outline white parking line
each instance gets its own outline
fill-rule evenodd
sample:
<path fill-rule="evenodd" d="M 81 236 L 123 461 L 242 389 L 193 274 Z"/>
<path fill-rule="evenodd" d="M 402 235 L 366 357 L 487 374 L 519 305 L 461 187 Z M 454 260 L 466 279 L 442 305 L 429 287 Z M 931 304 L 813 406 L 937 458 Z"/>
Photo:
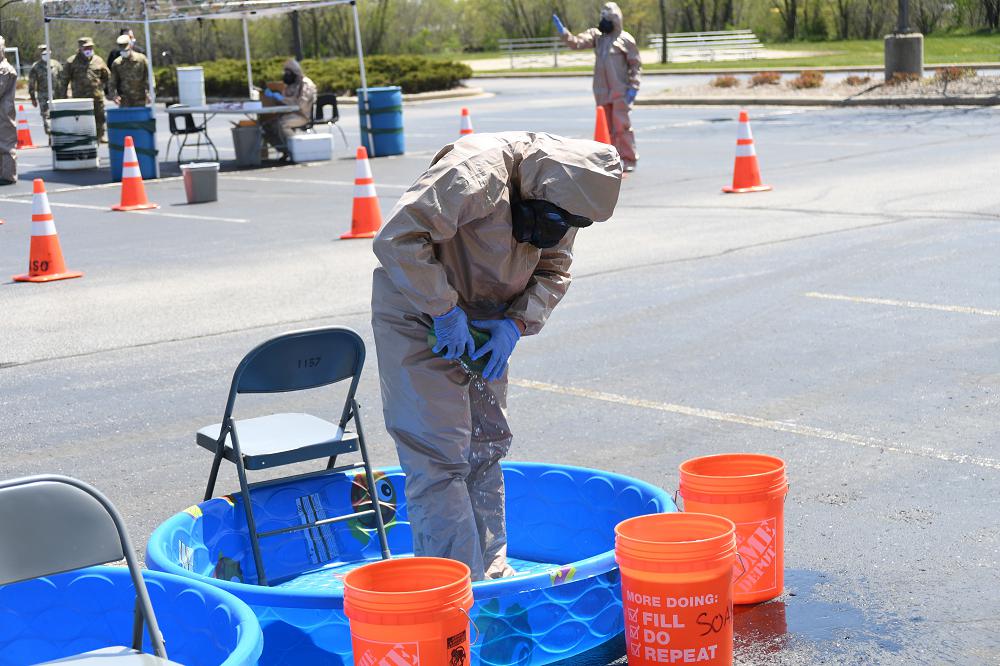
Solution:
<path fill-rule="evenodd" d="M 234 223 L 246 223 L 250 220 L 243 218 L 232 218 L 173 213 L 156 210 L 149 210 L 145 211 L 129 211 L 129 214 L 136 215 L 152 216 L 203 221 L 214 221 Z M 106 206 L 57 202 L 50 202 L 51 208 L 67 208 L 111 212 L 110 208 Z M 8 199 L 13 203 L 32 204 L 32 200 Z"/>
<path fill-rule="evenodd" d="M 1000 460 L 974 455 L 953 453 L 929 447 L 912 447 L 875 438 L 828 430 L 789 422 L 668 403 L 664 403 L 585 389 L 561 386 L 529 380 L 510 379 L 508 383 L 518 387 L 634 407 L 672 413 L 687 416 L 793 434 L 863 447 L 881 451 L 920 457 L 958 464 L 968 464 L 1000 471 Z"/>
<path fill-rule="evenodd" d="M 253 182 L 264 182 L 294 184 L 353 186 L 354 181 L 318 180 L 271 178 L 256 176 L 248 176 L 236 174 L 232 175 L 225 174 L 221 174 L 220 178 L 227 180 Z M 409 189 L 410 185 L 384 184 L 375 182 L 376 189 L 397 189 L 404 190 Z"/>
<path fill-rule="evenodd" d="M 1000 310 L 986 309 L 964 306 L 932 304 L 912 301 L 849 296 L 845 295 L 814 292 L 806 292 L 804 296 L 812 298 L 891 306 L 947 312 L 988 316 L 1000 317 Z"/>

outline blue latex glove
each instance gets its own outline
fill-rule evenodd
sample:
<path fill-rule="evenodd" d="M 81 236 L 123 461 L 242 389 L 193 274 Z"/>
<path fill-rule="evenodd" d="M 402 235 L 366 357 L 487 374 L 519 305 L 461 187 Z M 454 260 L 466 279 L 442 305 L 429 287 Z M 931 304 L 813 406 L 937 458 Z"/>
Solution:
<path fill-rule="evenodd" d="M 492 354 L 482 373 L 485 381 L 494 381 L 499 379 L 503 376 L 514 348 L 521 336 L 520 330 L 513 319 L 506 318 L 501 320 L 476 320 L 472 322 L 475 327 L 489 332 L 491 336 L 490 340 L 484 344 L 470 356 L 474 361 L 488 354 Z"/>
<path fill-rule="evenodd" d="M 434 354 L 440 354 L 444 350 L 443 357 L 449 360 L 457 360 L 464 354 L 472 354 L 475 350 L 475 343 L 469 330 L 467 316 L 462 309 L 456 306 L 447 312 L 439 316 L 433 318 L 435 335 L 438 343 L 433 347 Z"/>
<path fill-rule="evenodd" d="M 560 19 L 557 14 L 553 13 L 552 17 L 553 23 L 558 34 L 561 35 L 566 32 L 566 28 Z"/>
<path fill-rule="evenodd" d="M 265 89 L 264 93 L 266 97 L 270 98 L 276 101 L 282 101 L 282 96 L 277 92 L 270 89 Z"/>
<path fill-rule="evenodd" d="M 625 99 L 626 103 L 631 105 L 634 101 L 637 95 L 638 90 L 633 88 L 628 88 L 625 93 Z"/>

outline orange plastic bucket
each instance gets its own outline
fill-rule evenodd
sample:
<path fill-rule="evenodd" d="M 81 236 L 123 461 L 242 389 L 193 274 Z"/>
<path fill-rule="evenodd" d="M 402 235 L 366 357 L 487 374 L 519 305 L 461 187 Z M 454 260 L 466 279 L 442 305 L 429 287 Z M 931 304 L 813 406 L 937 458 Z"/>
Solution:
<path fill-rule="evenodd" d="M 660 664 L 698 664 L 714 666 L 730 666 L 733 662 L 732 588 L 736 556 L 735 525 L 727 519 L 714 515 L 690 513 L 668 513 L 638 516 L 622 522 L 616 528 L 616 559 L 620 567 L 625 620 L 628 662 L 630 666 L 650 666 Z"/>
<path fill-rule="evenodd" d="M 349 572 L 344 579 L 344 610 L 350 621 L 355 666 L 400 666 L 464 664 L 470 663 L 469 612 L 474 602 L 469 568 L 463 563 L 443 558 L 416 557 L 376 562 Z"/>
<path fill-rule="evenodd" d="M 779 458 L 760 454 L 722 454 L 691 459 L 681 463 L 679 492 L 684 501 L 684 511 L 715 514 L 732 520 L 736 525 L 737 544 L 742 566 L 737 566 L 734 584 L 734 604 L 745 604 L 761 602 L 779 596 L 783 590 L 784 552 L 784 503 L 788 488 L 785 462 Z"/>

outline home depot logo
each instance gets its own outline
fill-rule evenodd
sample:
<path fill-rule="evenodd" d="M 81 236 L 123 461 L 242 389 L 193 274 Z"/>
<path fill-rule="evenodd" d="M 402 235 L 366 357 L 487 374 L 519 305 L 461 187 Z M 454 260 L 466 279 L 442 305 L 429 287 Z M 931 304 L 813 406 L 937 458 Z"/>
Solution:
<path fill-rule="evenodd" d="M 777 569 L 774 565 L 777 553 L 777 531 L 776 518 L 772 517 L 764 520 L 737 524 L 737 547 L 745 569 L 744 573 L 737 567 L 734 571 L 734 585 L 737 593 L 761 592 L 777 588 Z"/>
<path fill-rule="evenodd" d="M 363 654 L 356 662 L 358 666 L 420 666 L 418 643 L 401 643 L 389 644 L 364 641 L 365 648 Z"/>

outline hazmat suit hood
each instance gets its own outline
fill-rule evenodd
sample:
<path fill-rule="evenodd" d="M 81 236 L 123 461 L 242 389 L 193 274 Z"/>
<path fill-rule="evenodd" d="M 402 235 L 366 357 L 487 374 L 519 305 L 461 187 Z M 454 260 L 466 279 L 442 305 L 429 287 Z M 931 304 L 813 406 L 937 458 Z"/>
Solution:
<path fill-rule="evenodd" d="M 289 59 L 284 63 L 283 68 L 293 71 L 300 80 L 304 77 L 304 73 L 301 66 L 299 62 L 293 58 Z"/>
<path fill-rule="evenodd" d="M 617 34 L 623 31 L 623 15 L 619 6 L 614 2 L 608 2 L 601 8 L 601 17 L 610 19 L 614 25 L 614 30 L 612 34 Z"/>
<path fill-rule="evenodd" d="M 546 133 L 507 132 L 492 134 L 473 134 L 444 147 L 432 161 L 432 166 L 440 168 L 449 164 L 461 165 L 470 161 L 478 161 L 483 155 L 502 147 L 502 153 L 512 157 L 512 164 L 508 167 L 509 179 L 508 183 L 521 199 L 538 199 L 547 201 L 573 214 L 598 222 L 608 220 L 613 213 L 620 192 L 622 165 L 618 152 L 613 146 L 584 139 L 570 139 Z"/>

